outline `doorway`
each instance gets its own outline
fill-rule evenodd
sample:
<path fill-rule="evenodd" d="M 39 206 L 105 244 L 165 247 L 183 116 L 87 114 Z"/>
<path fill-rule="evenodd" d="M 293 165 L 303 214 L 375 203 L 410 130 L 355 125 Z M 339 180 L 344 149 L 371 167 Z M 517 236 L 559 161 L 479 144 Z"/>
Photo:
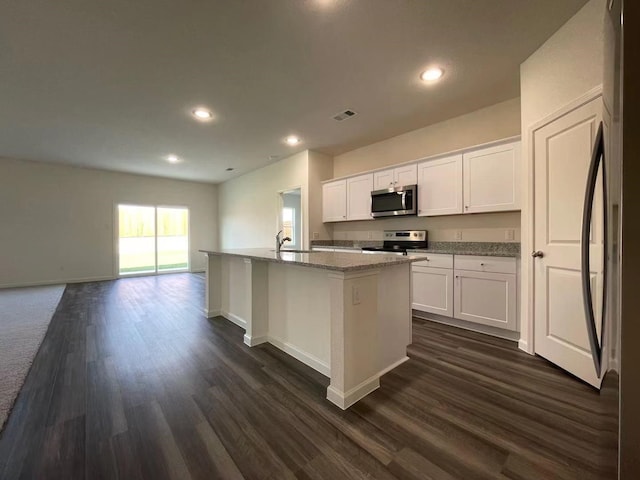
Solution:
<path fill-rule="evenodd" d="M 280 192 L 279 212 L 278 221 L 278 230 L 283 232 L 283 238 L 288 237 L 292 240 L 283 246 L 290 249 L 301 249 L 303 245 L 302 228 L 301 188 L 297 188 L 290 190 Z"/>
<path fill-rule="evenodd" d="M 119 276 L 136 275 L 144 275 L 160 273 L 187 271 L 189 267 L 189 212 L 187 208 L 181 207 L 162 207 L 120 204 L 118 208 L 118 272 Z"/>

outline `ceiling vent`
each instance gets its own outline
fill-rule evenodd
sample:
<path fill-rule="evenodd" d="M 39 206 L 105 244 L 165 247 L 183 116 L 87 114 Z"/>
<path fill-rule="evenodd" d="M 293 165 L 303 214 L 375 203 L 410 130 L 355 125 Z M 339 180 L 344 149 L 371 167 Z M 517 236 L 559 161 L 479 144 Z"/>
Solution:
<path fill-rule="evenodd" d="M 339 113 L 332 117 L 334 120 L 339 121 L 343 121 L 356 115 L 358 113 L 352 110 L 346 110 L 344 111 Z"/>

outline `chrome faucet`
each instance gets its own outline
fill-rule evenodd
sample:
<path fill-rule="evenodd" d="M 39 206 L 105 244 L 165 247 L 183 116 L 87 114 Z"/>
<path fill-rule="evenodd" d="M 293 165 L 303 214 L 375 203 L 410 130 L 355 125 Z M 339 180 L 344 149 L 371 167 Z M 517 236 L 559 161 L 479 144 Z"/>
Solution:
<path fill-rule="evenodd" d="M 285 237 L 281 239 L 280 236 L 283 232 L 282 230 L 277 233 L 276 238 L 276 253 L 280 253 L 282 245 L 287 241 L 291 241 L 291 237 Z"/>

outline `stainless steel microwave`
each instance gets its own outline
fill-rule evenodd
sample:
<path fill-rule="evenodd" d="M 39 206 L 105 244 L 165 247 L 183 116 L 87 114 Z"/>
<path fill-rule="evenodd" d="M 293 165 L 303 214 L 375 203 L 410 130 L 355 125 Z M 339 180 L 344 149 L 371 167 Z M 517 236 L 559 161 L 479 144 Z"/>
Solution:
<path fill-rule="evenodd" d="M 410 185 L 400 187 L 385 189 L 371 192 L 371 213 L 372 217 L 398 216 L 407 215 L 415 215 L 417 212 L 417 185 Z"/>

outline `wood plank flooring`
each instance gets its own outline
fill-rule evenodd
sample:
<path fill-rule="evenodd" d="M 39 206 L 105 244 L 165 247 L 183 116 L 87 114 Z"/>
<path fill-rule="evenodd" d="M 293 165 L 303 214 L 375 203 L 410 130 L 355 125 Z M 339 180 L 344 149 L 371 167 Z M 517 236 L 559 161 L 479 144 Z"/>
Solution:
<path fill-rule="evenodd" d="M 614 479 L 617 447 L 617 377 L 608 376 L 601 395 L 542 359 L 519 352 L 514 343 L 416 319 L 409 361 L 382 378 L 382 387 L 344 413 L 325 399 L 328 379 L 271 346 L 246 347 L 241 329 L 220 317 L 209 321 L 203 315 L 204 280 L 201 275 L 175 274 L 68 286 L 0 440 L 0 479 L 129 479 L 425 479 Z"/>

